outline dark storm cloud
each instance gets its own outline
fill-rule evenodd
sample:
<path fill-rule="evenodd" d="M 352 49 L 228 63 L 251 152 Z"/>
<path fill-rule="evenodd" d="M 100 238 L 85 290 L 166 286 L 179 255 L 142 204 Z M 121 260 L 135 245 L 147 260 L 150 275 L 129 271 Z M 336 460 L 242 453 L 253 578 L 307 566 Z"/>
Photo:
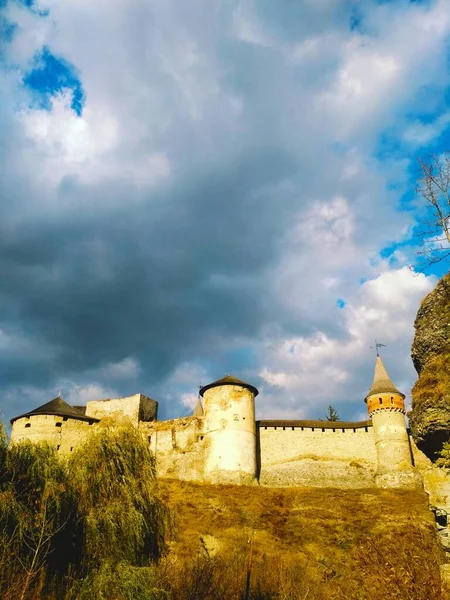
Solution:
<path fill-rule="evenodd" d="M 19 66 L 1 73 L 5 96 L 0 111 L 0 194 L 0 385 L 8 396 L 7 417 L 30 406 L 25 396 L 14 406 L 22 385 L 46 394 L 62 379 L 80 385 L 93 382 L 122 394 L 157 391 L 178 412 L 177 394 L 193 381 L 171 381 L 184 363 L 199 364 L 199 376 L 219 376 L 231 369 L 241 376 L 244 365 L 255 381 L 265 365 L 264 344 L 301 336 L 325 332 L 333 342 L 348 343 L 355 335 L 335 301 L 356 296 L 360 278 L 367 275 L 369 257 L 388 240 L 396 239 L 408 220 L 393 209 L 393 193 L 385 190 L 386 174 L 368 167 L 373 133 L 392 123 L 391 98 L 382 97 L 372 114 L 352 94 L 347 108 L 345 83 L 352 93 L 366 73 L 358 61 L 350 75 L 342 66 L 359 57 L 356 37 L 349 40 L 351 3 L 344 10 L 334 2 L 240 4 L 142 3 L 130 9 L 126 3 L 81 3 L 68 1 L 50 12 L 51 19 L 21 23 L 11 43 L 11 63 Z M 70 111 L 73 95 L 65 103 L 44 85 L 48 112 L 34 110 L 22 76 L 33 68 L 33 58 L 45 49 L 74 68 L 86 98 L 80 119 Z M 132 356 L 142 370 L 130 378 L 125 375 L 113 379 L 107 366 Z M 357 126 L 339 146 L 340 127 L 354 120 Z M 289 394 L 266 383 L 281 405 Z M 334 114 L 343 74 L 344 100 Z M 277 370 L 286 368 L 279 358 Z M 302 363 L 291 366 L 301 372 Z"/>
<path fill-rule="evenodd" d="M 137 206 L 124 203 L 114 211 L 97 212 L 88 209 L 87 213 L 41 222 L 28 222 L 0 241 L 0 275 L 3 285 L 0 293 L 4 322 L 11 324 L 17 318 L 25 332 L 33 332 L 33 338 L 58 349 L 46 370 L 21 356 L 3 356 L 5 373 L 13 384 L 26 380 L 45 383 L 57 373 L 63 376 L 118 360 L 130 354 L 137 354 L 152 379 L 163 378 L 181 361 L 196 353 L 204 352 L 206 340 L 215 335 L 254 337 L 270 309 L 270 302 L 263 302 L 265 289 L 260 279 L 274 254 L 274 245 L 287 221 L 278 199 L 257 192 L 291 173 L 293 166 L 281 149 L 271 148 L 240 158 L 237 165 L 224 167 L 221 171 L 198 174 L 195 182 L 183 181 Z M 109 190 L 91 190 L 76 185 L 64 192 L 72 196 L 87 195 L 84 202 L 88 207 L 90 194 L 94 207 L 96 194 L 107 195 Z"/>

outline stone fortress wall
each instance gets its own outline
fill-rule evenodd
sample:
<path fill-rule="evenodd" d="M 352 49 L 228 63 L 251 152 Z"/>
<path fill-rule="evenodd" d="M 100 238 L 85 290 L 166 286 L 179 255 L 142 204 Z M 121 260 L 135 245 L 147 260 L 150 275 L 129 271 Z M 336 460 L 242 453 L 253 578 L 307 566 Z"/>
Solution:
<path fill-rule="evenodd" d="M 202 388 L 204 407 L 199 399 L 193 416 L 164 421 L 157 421 L 157 402 L 141 394 L 128 397 L 87 402 L 86 407 L 72 407 L 59 398 L 12 420 L 11 443 L 27 439 L 35 442 L 45 440 L 63 454 L 69 453 L 86 440 L 87 436 L 96 431 L 99 420 L 117 423 L 128 421 L 137 426 L 155 456 L 159 476 L 203 482 L 247 484 L 254 483 L 270 486 L 325 486 L 346 488 L 385 487 L 417 487 L 420 477 L 416 471 L 423 473 L 427 486 L 436 488 L 435 497 L 443 486 L 429 472 L 432 464 L 417 448 L 407 432 L 402 406 L 403 396 L 389 380 L 381 361 L 378 357 L 374 383 L 368 396 L 369 415 L 375 413 L 376 419 L 360 422 L 255 420 L 255 397 L 259 392 L 252 386 L 230 376 Z"/>
<path fill-rule="evenodd" d="M 377 458 L 372 425 L 370 421 L 359 423 L 340 423 L 313 421 L 259 421 L 260 469 L 259 481 L 262 485 L 279 486 L 303 486 L 361 488 L 374 486 Z"/>
<path fill-rule="evenodd" d="M 19 442 L 27 439 L 35 443 L 45 441 L 57 449 L 57 451 L 65 454 L 71 452 L 85 440 L 92 430 L 92 426 L 99 420 L 78 419 L 52 414 L 38 414 L 18 418 L 13 424 L 11 438 L 11 442 Z"/>

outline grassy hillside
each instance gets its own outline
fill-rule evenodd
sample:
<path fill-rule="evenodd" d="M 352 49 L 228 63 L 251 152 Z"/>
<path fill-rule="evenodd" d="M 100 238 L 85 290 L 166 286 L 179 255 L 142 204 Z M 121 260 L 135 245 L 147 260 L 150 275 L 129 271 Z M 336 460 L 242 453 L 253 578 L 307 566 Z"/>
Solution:
<path fill-rule="evenodd" d="M 0 596 L 2 600 L 382 600 L 431 600 L 442 598 L 439 567 L 442 557 L 432 516 L 424 493 L 374 490 L 295 489 L 199 485 L 156 479 L 155 461 L 145 441 L 133 426 L 112 429 L 105 423 L 79 450 L 62 460 L 55 449 L 45 444 L 22 443 L 8 448 L 0 427 Z"/>
<path fill-rule="evenodd" d="M 415 599 L 419 600 L 441 598 L 439 568 L 442 557 L 425 494 L 407 491 L 312 489 L 278 489 L 270 488 L 196 485 L 174 481 L 162 481 L 160 485 L 161 496 L 175 514 L 175 537 L 171 540 L 169 554 L 160 562 L 159 575 L 173 591 L 173 598 L 198 600 L 202 598 L 239 598 L 239 592 L 244 590 L 250 551 L 252 545 L 252 569 L 251 582 L 252 598 L 307 599 Z"/>

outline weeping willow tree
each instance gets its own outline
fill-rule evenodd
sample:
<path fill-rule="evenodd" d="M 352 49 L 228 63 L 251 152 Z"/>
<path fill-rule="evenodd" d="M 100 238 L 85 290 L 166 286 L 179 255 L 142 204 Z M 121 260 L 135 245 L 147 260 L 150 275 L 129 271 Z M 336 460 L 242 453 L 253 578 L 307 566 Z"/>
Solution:
<path fill-rule="evenodd" d="M 19 443 L 7 448 L 5 435 L 0 434 L 0 597 L 4 600 L 32 600 L 61 597 L 67 600 L 98 598 L 105 600 L 158 600 L 166 595 L 153 586 L 153 564 L 163 551 L 168 513 L 156 494 L 156 479 L 154 458 L 137 430 L 130 425 L 119 428 L 102 427 L 67 460 L 59 457 L 55 450 L 46 444 Z"/>
<path fill-rule="evenodd" d="M 74 523 L 75 507 L 67 472 L 53 448 L 45 444 L 24 443 L 12 446 L 9 450 L 4 449 L 2 463 L 0 469 L 0 545 L 2 549 L 0 559 L 0 583 L 3 599 L 23 600 L 31 594 L 39 594 L 49 576 L 61 566 L 61 559 L 71 553 L 66 551 L 66 538 L 57 534 L 67 532 Z"/>
<path fill-rule="evenodd" d="M 91 436 L 90 440 L 72 455 L 68 467 L 71 481 L 77 491 L 79 510 L 83 520 L 84 537 L 83 542 L 83 563 L 86 568 L 96 568 L 105 561 L 113 564 L 123 561 L 137 565 L 145 565 L 160 556 L 164 547 L 164 534 L 167 515 L 164 506 L 156 495 L 156 474 L 154 457 L 139 433 L 132 425 L 119 428 L 104 426 Z"/>
<path fill-rule="evenodd" d="M 84 581 L 76 591 L 76 598 L 89 598 L 95 591 L 96 597 L 110 598 L 108 589 L 115 589 L 118 598 L 154 599 L 162 597 L 160 592 L 151 587 L 151 564 L 163 553 L 166 527 L 169 522 L 169 515 L 156 493 L 156 474 L 154 457 L 138 431 L 131 425 L 124 425 L 119 428 L 101 424 L 86 443 L 71 456 L 68 466 L 69 475 L 78 497 L 78 507 L 83 531 L 81 572 Z M 142 591 L 145 587 L 145 596 Z"/>

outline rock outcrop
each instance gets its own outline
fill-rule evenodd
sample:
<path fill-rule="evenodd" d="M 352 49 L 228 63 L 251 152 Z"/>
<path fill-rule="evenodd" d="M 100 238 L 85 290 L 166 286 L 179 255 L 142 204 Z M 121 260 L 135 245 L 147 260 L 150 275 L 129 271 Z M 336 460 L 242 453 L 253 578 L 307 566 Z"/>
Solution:
<path fill-rule="evenodd" d="M 412 433 L 418 447 L 431 458 L 435 458 L 442 446 L 443 442 L 450 439 L 450 274 L 446 274 L 434 290 L 422 302 L 415 321 L 415 336 L 412 348 L 412 358 L 419 377 L 412 391 L 412 409 L 409 415 L 410 424 Z"/>

